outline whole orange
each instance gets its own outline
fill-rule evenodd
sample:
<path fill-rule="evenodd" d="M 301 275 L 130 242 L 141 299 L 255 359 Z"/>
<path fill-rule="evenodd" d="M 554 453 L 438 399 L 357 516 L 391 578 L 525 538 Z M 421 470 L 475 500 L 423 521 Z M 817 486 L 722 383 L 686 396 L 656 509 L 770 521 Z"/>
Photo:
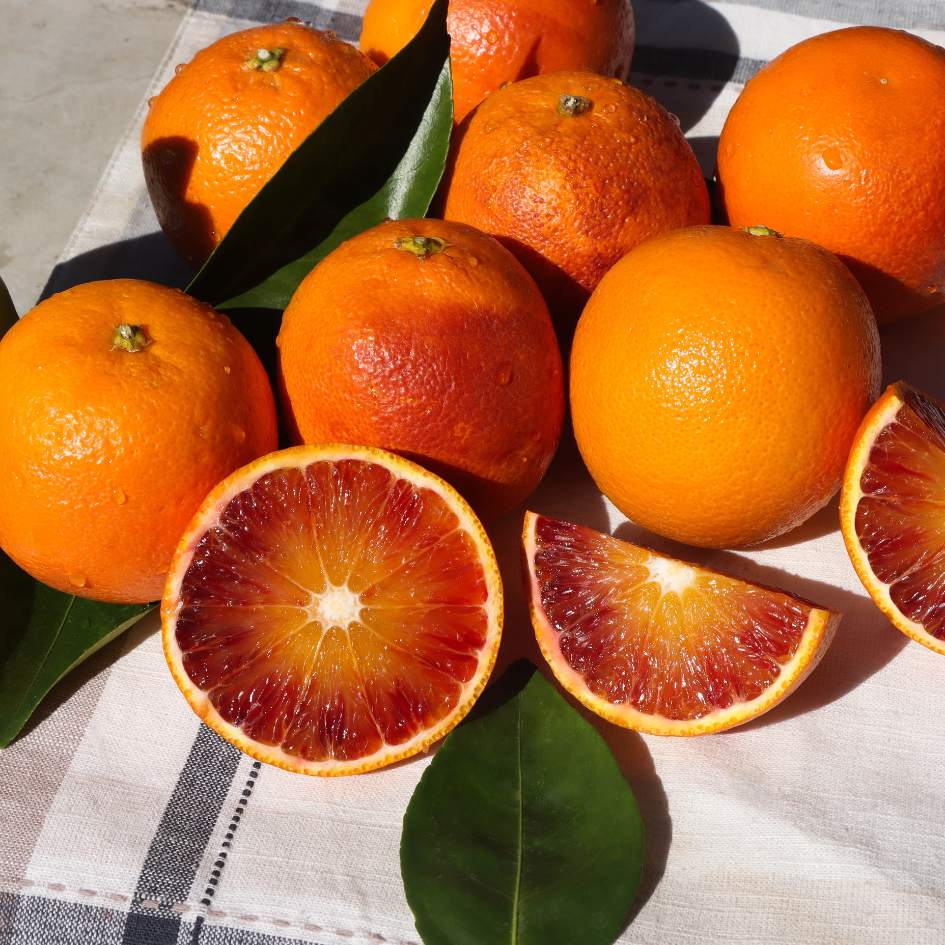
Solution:
<path fill-rule="evenodd" d="M 445 187 L 444 217 L 477 226 L 497 237 L 519 257 L 538 283 L 558 321 L 571 324 L 591 292 L 608 269 L 639 242 L 663 231 L 710 221 L 707 188 L 693 152 L 673 118 L 655 100 L 621 82 L 584 72 L 560 72 L 527 79 L 493 94 L 460 129 Z"/>
<path fill-rule="evenodd" d="M 355 48 L 331 35 L 297 23 L 285 22 L 231 33 L 199 52 L 189 64 L 178 66 L 176 75 L 150 104 L 141 139 L 145 180 L 160 225 L 179 252 L 195 266 L 202 264 L 245 208 L 288 157 L 341 101 L 376 70 L 375 64 Z"/>
<path fill-rule="evenodd" d="M 621 78 L 628 76 L 634 45 L 634 19 L 630 0 L 450 0 L 448 14 L 454 89 L 455 118 L 458 123 L 486 97 L 504 85 L 534 75 L 568 69 L 583 69 Z M 362 49 L 381 65 L 407 44 L 423 24 L 431 6 L 430 0 L 371 0 L 365 12 L 360 42 Z"/>
<path fill-rule="evenodd" d="M 807 241 L 785 238 L 759 227 L 752 233 L 721 227 L 695 227 L 655 237 L 631 252 L 608 273 L 588 303 L 577 328 L 571 358 L 571 409 L 579 449 L 600 490 L 629 518 L 658 534 L 693 545 L 717 547 L 750 545 L 789 531 L 827 503 L 837 490 L 858 424 L 878 392 L 881 360 L 877 327 L 867 299 L 845 266 L 833 254 Z"/>
<path fill-rule="evenodd" d="M 385 448 L 414 458 L 450 480 L 482 513 L 494 516 L 513 508 L 535 488 L 547 469 L 558 444 L 565 409 L 561 358 L 546 305 L 532 279 L 501 244 L 470 227 L 433 220 L 387 222 L 346 242 L 327 257 L 305 278 L 285 311 L 277 346 L 289 415 L 304 442 L 350 442 Z"/>
<path fill-rule="evenodd" d="M 181 292 L 144 281 L 122 279 L 83 284 L 48 298 L 26 314 L 0 341 L 0 517 L 0 547 L 35 579 L 65 592 L 104 601 L 134 603 L 160 599 L 166 571 L 183 529 L 211 488 L 233 470 L 278 445 L 274 399 L 265 371 L 252 348 L 224 316 Z"/>
<path fill-rule="evenodd" d="M 838 253 L 866 290 L 880 323 L 920 313 L 945 300 L 945 50 L 907 33 L 878 27 L 855 27 L 826 33 L 802 42 L 775 59 L 748 83 L 727 119 L 720 139 L 718 169 L 730 222 L 734 227 L 762 223 L 790 235 L 810 239 Z"/>

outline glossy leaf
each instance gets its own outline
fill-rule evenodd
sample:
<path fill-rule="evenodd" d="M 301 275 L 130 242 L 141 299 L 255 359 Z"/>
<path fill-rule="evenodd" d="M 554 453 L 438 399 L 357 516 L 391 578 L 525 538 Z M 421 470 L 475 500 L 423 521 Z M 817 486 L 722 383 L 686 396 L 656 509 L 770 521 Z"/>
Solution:
<path fill-rule="evenodd" d="M 4 637 L 0 647 L 0 747 L 5 747 L 17 736 L 42 700 L 58 681 L 87 658 L 140 620 L 154 605 L 112 605 L 93 602 L 55 591 L 31 579 L 4 555 L 0 554 L 0 605 L 5 617 Z"/>
<path fill-rule="evenodd" d="M 449 39 L 446 29 L 446 0 L 437 0 L 419 33 L 401 52 L 350 94 L 293 153 L 240 216 L 187 289 L 190 293 L 222 309 L 284 309 L 299 283 L 313 266 L 344 240 L 389 218 L 424 217 L 444 171 L 452 125 L 452 88 L 449 65 Z"/>
<path fill-rule="evenodd" d="M 33 580 L 0 551 L 0 742 L 3 748 L 16 737 L 43 698 L 60 679 L 81 662 L 143 617 L 153 606 L 119 606 L 91 602 L 53 590 Z M 5 289 L 0 281 L 0 336 L 16 321 L 16 315 Z"/>
<path fill-rule="evenodd" d="M 643 869 L 643 827 L 634 797 L 606 743 L 591 725 L 534 668 L 516 664 L 503 682 L 514 691 L 495 708 L 478 712 L 447 738 L 419 782 L 405 815 L 401 849 L 401 870 L 407 897 L 424 945 L 611 945 L 619 935 L 635 897 Z"/>

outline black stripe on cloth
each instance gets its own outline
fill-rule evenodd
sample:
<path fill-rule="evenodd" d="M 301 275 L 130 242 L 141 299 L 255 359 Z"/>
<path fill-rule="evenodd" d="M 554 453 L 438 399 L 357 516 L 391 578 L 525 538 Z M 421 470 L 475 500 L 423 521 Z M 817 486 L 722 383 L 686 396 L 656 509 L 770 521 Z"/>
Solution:
<path fill-rule="evenodd" d="M 67 901 L 26 894 L 0 893 L 0 945 L 121 945 L 125 915 L 122 909 Z M 290 938 L 227 925 L 212 924 L 203 926 L 199 945 L 300 945 L 299 933 L 307 936 L 301 940 L 317 945 L 318 940 L 308 937 L 317 933 L 313 927 L 292 930 Z M 192 942 L 194 923 L 185 921 L 176 942 Z M 156 941 L 144 935 L 135 941 L 133 945 L 151 945 Z M 160 945 L 167 939 L 159 939 Z"/>
<path fill-rule="evenodd" d="M 237 801 L 215 859 L 200 904 L 209 910 L 232 847 L 233 841 L 260 773 L 262 762 L 253 761 L 244 786 Z M 201 915 L 196 918 L 189 941 L 193 945 L 198 945 L 204 928 L 205 917 Z"/>
<path fill-rule="evenodd" d="M 945 29 L 945 4 L 940 0 L 828 0 L 740 0 L 725 0 L 731 3 L 767 11 L 781 12 L 800 17 L 824 20 L 841 24 L 879 25 L 903 29 Z M 692 5 L 691 0 L 635 0 L 634 4 L 639 19 L 647 6 Z"/>
<path fill-rule="evenodd" d="M 241 756 L 240 750 L 201 724 L 149 848 L 137 882 L 121 945 L 177 945 L 181 917 L 172 907 L 187 901 L 208 843 L 232 784 Z"/>
<path fill-rule="evenodd" d="M 303 0 L 271 0 L 263 5 L 257 0 L 196 0 L 195 9 L 201 12 L 219 15 L 233 19 L 241 19 L 259 22 L 277 22 L 290 17 L 296 17 L 320 29 L 331 29 L 343 39 L 354 42 L 359 38 L 361 27 L 361 17 L 340 11 L 326 10 L 317 3 Z"/>
<path fill-rule="evenodd" d="M 23 893 L 19 895 L 0 893 L 0 941 L 5 945 L 121 945 L 126 914 L 124 910 L 83 903 L 72 902 Z M 136 941 L 135 945 L 152 945 L 147 939 Z"/>
<path fill-rule="evenodd" d="M 744 83 L 763 65 L 761 61 L 718 50 L 681 47 L 677 48 L 638 44 L 634 53 L 633 66 L 634 73 L 707 81 Z M 360 33 L 361 18 L 350 14 L 322 9 L 317 3 L 308 3 L 303 0 L 276 0 L 265 7 L 266 21 L 277 21 L 294 15 L 321 29 L 331 28 L 345 40 L 356 41 Z M 256 0 L 198 0 L 196 7 L 200 11 L 229 17 L 258 21 L 260 17 L 260 8 Z"/>

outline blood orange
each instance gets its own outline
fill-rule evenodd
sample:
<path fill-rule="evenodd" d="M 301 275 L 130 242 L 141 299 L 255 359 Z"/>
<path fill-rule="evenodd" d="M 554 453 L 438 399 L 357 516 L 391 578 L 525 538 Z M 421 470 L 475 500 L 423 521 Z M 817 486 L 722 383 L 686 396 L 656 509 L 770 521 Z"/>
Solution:
<path fill-rule="evenodd" d="M 732 728 L 764 713 L 793 691 L 821 659 L 835 633 L 839 615 L 779 591 L 758 586 L 691 565 L 580 526 L 527 513 L 523 536 L 524 552 L 528 570 L 531 616 L 540 648 L 562 686 L 594 712 L 616 724 L 655 735 L 700 735 Z"/>
<path fill-rule="evenodd" d="M 319 775 L 359 774 L 418 753 L 451 730 L 470 709 L 492 670 L 501 635 L 503 590 L 492 548 L 470 507 L 449 485 L 415 464 L 381 450 L 344 446 L 306 446 L 274 453 L 232 474 L 211 493 L 185 532 L 171 567 L 161 609 L 165 655 L 175 679 L 194 711 L 213 729 L 253 757 L 290 770 Z"/>
<path fill-rule="evenodd" d="M 865 417 L 855 441 L 844 478 L 841 503 L 841 527 L 853 566 L 874 601 L 899 630 L 938 653 L 945 654 L 945 406 L 902 382 L 890 386 Z"/>

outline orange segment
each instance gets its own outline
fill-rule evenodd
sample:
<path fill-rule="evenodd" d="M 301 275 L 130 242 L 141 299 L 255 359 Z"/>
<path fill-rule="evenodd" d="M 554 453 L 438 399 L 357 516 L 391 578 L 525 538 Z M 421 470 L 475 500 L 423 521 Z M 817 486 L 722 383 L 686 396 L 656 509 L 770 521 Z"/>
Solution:
<path fill-rule="evenodd" d="M 531 616 L 540 648 L 561 684 L 595 713 L 616 724 L 652 734 L 695 735 L 720 731 L 743 723 L 763 713 L 787 696 L 819 662 L 834 634 L 840 616 L 779 591 L 757 586 L 664 556 L 580 526 L 527 513 L 523 535 L 524 553 L 528 568 Z"/>
<path fill-rule="evenodd" d="M 841 524 L 846 547 L 856 571 L 874 601 L 898 629 L 934 651 L 945 655 L 945 406 L 902 382 L 890 386 L 866 417 L 858 432 L 845 474 L 841 502 Z"/>
<path fill-rule="evenodd" d="M 453 728 L 471 707 L 492 670 L 501 634 L 503 592 L 494 555 L 481 526 L 465 502 L 448 484 L 411 462 L 379 450 L 344 446 L 308 446 L 274 453 L 234 473 L 211 493 L 183 537 L 169 575 L 162 607 L 164 649 L 172 674 L 193 709 L 208 725 L 253 757 L 292 770 L 321 775 L 356 773 L 380 767 L 419 752 Z"/>

